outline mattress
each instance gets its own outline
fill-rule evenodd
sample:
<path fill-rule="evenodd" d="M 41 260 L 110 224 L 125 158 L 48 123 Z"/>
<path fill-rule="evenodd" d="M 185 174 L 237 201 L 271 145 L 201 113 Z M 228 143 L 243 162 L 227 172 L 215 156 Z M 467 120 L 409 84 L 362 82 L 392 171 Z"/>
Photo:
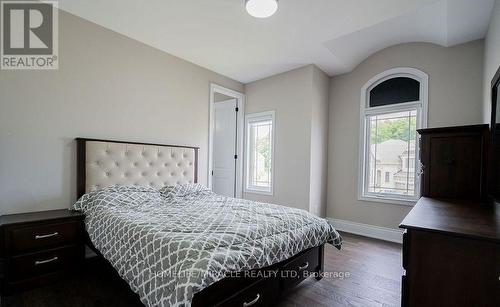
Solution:
<path fill-rule="evenodd" d="M 220 196 L 197 183 L 159 189 L 134 186 L 114 186 L 84 194 L 74 205 L 74 209 L 84 212 L 86 229 L 93 244 L 137 294 L 146 306 L 190 306 L 194 294 L 233 273 L 266 267 L 287 259 L 307 249 L 329 243 L 339 248 L 342 240 L 338 232 L 326 220 L 299 209 Z"/>

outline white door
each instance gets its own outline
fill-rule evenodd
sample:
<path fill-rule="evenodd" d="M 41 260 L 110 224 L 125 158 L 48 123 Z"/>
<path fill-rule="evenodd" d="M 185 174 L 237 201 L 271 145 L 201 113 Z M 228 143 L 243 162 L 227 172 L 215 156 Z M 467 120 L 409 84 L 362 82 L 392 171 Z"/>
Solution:
<path fill-rule="evenodd" d="M 235 197 L 236 162 L 235 157 L 236 152 L 237 124 L 237 99 L 230 99 L 230 100 L 214 103 L 213 115 L 214 113 L 213 134 L 212 189 L 216 194 L 232 197 Z"/>

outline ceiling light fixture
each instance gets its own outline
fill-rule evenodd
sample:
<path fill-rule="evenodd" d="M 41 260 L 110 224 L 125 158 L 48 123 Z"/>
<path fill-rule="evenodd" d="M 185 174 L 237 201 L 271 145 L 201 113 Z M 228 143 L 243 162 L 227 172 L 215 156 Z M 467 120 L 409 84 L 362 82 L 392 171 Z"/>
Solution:
<path fill-rule="evenodd" d="M 252 16 L 258 18 L 266 18 L 271 16 L 277 11 L 278 7 L 278 0 L 246 0 L 246 4 L 245 4 L 247 12 Z"/>

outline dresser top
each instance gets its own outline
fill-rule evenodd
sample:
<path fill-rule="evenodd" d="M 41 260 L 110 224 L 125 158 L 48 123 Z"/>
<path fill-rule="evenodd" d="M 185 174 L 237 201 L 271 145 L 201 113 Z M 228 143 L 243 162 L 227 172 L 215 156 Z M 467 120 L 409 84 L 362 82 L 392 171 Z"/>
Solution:
<path fill-rule="evenodd" d="M 436 133 L 473 133 L 489 131 L 489 125 L 487 124 L 476 124 L 478 125 L 457 126 L 443 127 L 429 128 L 417 129 L 417 130 L 419 134 Z"/>
<path fill-rule="evenodd" d="M 491 206 L 481 205 L 478 201 L 456 200 L 441 200 L 422 197 L 402 222 L 399 227 L 409 229 L 416 229 L 440 232 L 452 234 L 460 236 L 480 238 L 489 240 L 500 241 L 500 210 L 499 206 Z"/>
<path fill-rule="evenodd" d="M 75 218 L 83 218 L 83 214 L 79 212 L 66 209 L 59 209 L 61 210 L 56 210 L 33 212 L 16 214 L 8 215 L 4 215 L 0 216 L 0 226 L 4 226 L 18 224 L 46 221 L 62 219 Z"/>

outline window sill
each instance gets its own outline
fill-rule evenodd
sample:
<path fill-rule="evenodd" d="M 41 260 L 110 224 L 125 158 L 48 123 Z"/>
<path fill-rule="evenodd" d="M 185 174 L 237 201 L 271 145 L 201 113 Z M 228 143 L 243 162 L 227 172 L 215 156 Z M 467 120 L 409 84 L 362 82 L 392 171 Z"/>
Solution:
<path fill-rule="evenodd" d="M 246 189 L 245 188 L 244 193 L 249 194 L 256 194 L 260 195 L 273 196 L 273 191 L 265 191 L 253 189 Z"/>
<path fill-rule="evenodd" d="M 394 198 L 385 197 L 367 196 L 358 196 L 358 200 L 366 202 L 375 202 L 389 204 L 395 205 L 408 206 L 413 207 L 416 203 L 419 200 L 405 200 Z"/>

